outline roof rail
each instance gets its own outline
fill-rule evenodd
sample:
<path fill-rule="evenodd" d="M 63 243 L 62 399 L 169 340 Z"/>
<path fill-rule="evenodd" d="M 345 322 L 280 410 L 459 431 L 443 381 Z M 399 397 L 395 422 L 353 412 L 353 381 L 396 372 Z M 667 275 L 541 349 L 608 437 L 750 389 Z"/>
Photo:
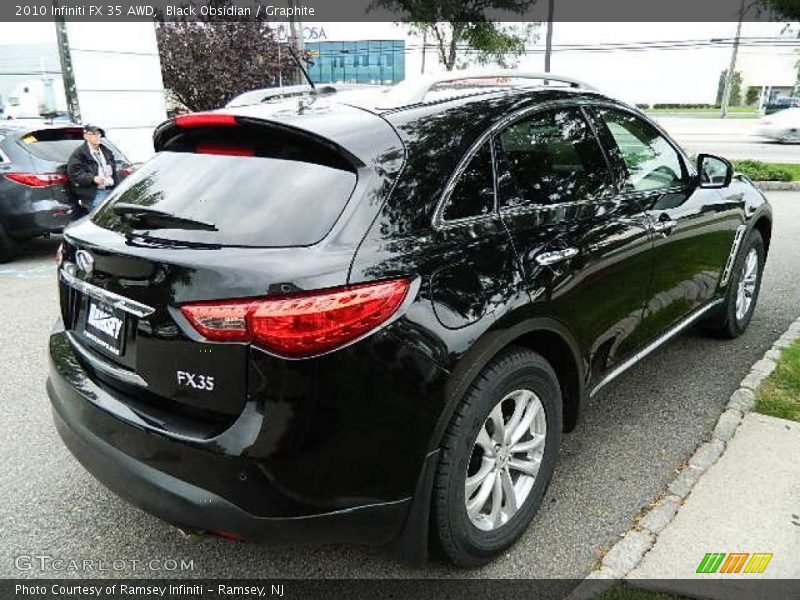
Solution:
<path fill-rule="evenodd" d="M 238 95 L 230 100 L 225 106 L 228 107 L 235 107 L 300 96 L 314 95 L 314 91 L 306 84 L 299 85 L 265 88 L 248 91 Z M 337 91 L 335 87 L 328 85 L 322 85 L 317 90 L 316 95 L 322 95 L 331 94 Z"/>
<path fill-rule="evenodd" d="M 507 79 L 543 80 L 545 86 L 548 82 L 565 83 L 572 87 L 593 91 L 597 89 L 577 79 L 551 73 L 520 71 L 508 69 L 502 70 L 468 70 L 440 73 L 402 81 L 386 92 L 380 99 L 377 108 L 387 109 L 400 107 L 423 102 L 428 92 L 440 84 L 465 80 L 492 79 Z"/>

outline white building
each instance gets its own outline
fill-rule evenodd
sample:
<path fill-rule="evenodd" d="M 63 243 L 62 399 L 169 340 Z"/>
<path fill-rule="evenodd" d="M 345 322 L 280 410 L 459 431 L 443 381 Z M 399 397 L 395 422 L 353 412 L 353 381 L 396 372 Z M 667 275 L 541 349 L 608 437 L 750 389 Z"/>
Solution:
<path fill-rule="evenodd" d="M 145 160 L 153 154 L 152 133 L 155 127 L 167 118 L 163 85 L 153 23 L 96 23 L 72 22 L 66 24 L 65 33 L 81 123 L 97 124 L 105 129 L 108 136 L 133 161 Z M 45 71 L 47 77 L 57 77 L 65 82 L 55 23 L 0 23 L 0 89 L 5 101 L 14 96 L 21 105 L 20 85 L 28 87 L 35 98 L 25 99 L 24 116 L 31 116 L 29 107 L 43 102 L 43 94 L 34 93 L 41 85 L 41 77 L 27 85 L 19 80 L 19 73 L 24 73 L 27 81 L 36 77 L 37 67 Z M 53 87 L 55 108 L 65 108 L 64 87 L 62 83 Z M 11 111 L 13 117 L 20 111 Z"/>

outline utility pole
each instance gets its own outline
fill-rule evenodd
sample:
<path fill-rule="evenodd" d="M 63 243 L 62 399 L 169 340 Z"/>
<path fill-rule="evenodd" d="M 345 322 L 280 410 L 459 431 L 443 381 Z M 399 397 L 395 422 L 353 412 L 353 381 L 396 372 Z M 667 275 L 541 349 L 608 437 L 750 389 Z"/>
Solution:
<path fill-rule="evenodd" d="M 56 33 L 63 79 L 68 111 L 72 122 L 81 123 L 81 114 L 77 90 L 72 65 L 71 48 L 68 40 L 66 20 L 62 17 L 57 17 L 55 21 Z M 54 2 L 54 6 L 59 5 Z"/>
<path fill-rule="evenodd" d="M 424 29 L 423 32 L 422 50 L 421 73 L 424 74 L 425 72 L 426 55 L 427 39 L 427 29 Z"/>
<path fill-rule="evenodd" d="M 282 65 L 282 42 L 278 39 L 278 63 L 279 67 L 278 74 L 278 87 L 283 87 L 282 70 L 283 72 Z"/>
<path fill-rule="evenodd" d="M 544 71 L 549 74 L 550 71 L 550 63 L 552 47 L 553 22 L 554 16 L 554 8 L 555 0 L 549 0 L 548 7 L 548 15 L 546 39 L 546 46 L 544 64 Z"/>
<path fill-rule="evenodd" d="M 721 118 L 726 118 L 728 113 L 728 108 L 734 76 L 743 18 L 745 0 L 742 0 L 738 16 L 738 21 L 736 33 L 734 41 L 730 65 L 728 69 L 721 104 Z"/>
<path fill-rule="evenodd" d="M 297 55 L 302 61 L 304 58 L 304 38 L 302 22 L 296 22 L 294 15 L 296 11 L 296 0 L 287 0 L 287 6 L 290 12 L 289 23 L 291 39 L 290 43 L 293 45 Z M 297 82 L 301 82 L 305 79 L 300 67 L 298 67 L 296 77 Z"/>

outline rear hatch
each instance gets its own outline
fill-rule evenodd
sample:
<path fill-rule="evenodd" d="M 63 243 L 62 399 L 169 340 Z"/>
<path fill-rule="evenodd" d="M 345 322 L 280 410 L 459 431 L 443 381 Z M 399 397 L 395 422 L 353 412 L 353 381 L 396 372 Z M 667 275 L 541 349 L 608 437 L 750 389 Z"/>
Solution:
<path fill-rule="evenodd" d="M 63 320 L 76 350 L 97 380 L 153 407 L 211 423 L 227 423 L 240 413 L 247 396 L 249 343 L 236 335 L 209 340 L 180 310 L 187 304 L 248 299 L 344 285 L 354 249 L 346 245 L 320 243 L 338 222 L 358 184 L 358 161 L 337 146 L 302 131 L 265 122 L 224 122 L 213 115 L 210 121 L 163 127 L 156 136 L 159 153 L 127 179 L 89 220 L 71 227 L 65 237 L 61 290 Z"/>

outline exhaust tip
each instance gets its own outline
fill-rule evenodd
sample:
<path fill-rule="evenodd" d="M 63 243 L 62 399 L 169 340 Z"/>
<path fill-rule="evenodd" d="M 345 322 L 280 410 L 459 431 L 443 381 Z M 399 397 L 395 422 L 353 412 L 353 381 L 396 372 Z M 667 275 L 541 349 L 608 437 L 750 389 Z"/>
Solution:
<path fill-rule="evenodd" d="M 173 523 L 173 528 L 177 530 L 181 535 L 185 539 L 190 540 L 197 539 L 204 536 L 205 532 L 201 530 L 193 529 L 179 525 L 174 525 Z"/>

